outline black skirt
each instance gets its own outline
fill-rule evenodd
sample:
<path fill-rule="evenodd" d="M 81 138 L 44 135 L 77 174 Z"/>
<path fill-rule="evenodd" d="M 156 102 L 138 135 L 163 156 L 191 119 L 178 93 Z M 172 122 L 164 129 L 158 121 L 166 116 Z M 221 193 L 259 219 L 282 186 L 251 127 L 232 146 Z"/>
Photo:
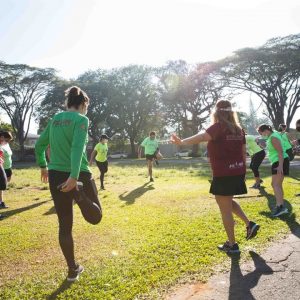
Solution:
<path fill-rule="evenodd" d="M 242 175 L 232 176 L 217 177 L 213 177 L 213 178 L 210 189 L 210 193 L 214 195 L 227 196 L 229 196 L 247 194 L 247 188 L 245 182 L 245 174 Z"/>

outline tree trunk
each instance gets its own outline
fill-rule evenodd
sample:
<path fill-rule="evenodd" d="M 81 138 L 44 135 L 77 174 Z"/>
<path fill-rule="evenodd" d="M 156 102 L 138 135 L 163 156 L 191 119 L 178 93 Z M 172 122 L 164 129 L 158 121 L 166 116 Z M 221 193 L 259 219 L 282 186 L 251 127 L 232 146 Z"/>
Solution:
<path fill-rule="evenodd" d="M 135 143 L 133 138 L 130 138 L 131 153 L 132 158 L 133 157 L 137 157 L 136 148 L 135 147 Z"/>

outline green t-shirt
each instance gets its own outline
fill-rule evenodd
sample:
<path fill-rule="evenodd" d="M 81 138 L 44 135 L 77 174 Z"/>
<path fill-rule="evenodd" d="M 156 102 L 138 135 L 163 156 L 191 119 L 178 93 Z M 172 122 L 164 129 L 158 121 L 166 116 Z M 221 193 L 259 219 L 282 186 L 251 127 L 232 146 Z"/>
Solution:
<path fill-rule="evenodd" d="M 90 172 L 86 152 L 86 145 L 88 141 L 88 133 L 89 119 L 85 116 L 77 112 L 66 111 L 56 114 L 48 124 L 46 128 L 36 143 L 35 150 L 37 162 L 40 167 L 47 167 L 45 152 L 49 144 L 50 146 L 50 157 L 49 170 L 54 170 L 66 172 L 70 172 L 70 177 L 77 179 L 80 172 Z"/>
<path fill-rule="evenodd" d="M 4 161 L 3 166 L 4 169 L 10 169 L 12 166 L 12 151 L 8 143 L 4 145 L 1 145 L 0 148 L 3 152 L 3 157 Z"/>
<path fill-rule="evenodd" d="M 150 137 L 146 137 L 148 138 L 145 138 L 143 142 L 142 141 L 141 146 L 145 148 L 145 155 L 153 155 L 157 149 L 158 147 L 158 143 L 157 139 L 150 139 Z"/>
<path fill-rule="evenodd" d="M 285 150 L 285 151 L 291 149 L 292 147 L 292 146 L 289 140 L 288 136 L 286 132 L 282 133 L 279 134 L 281 135 L 283 142 L 283 146 Z"/>
<path fill-rule="evenodd" d="M 246 135 L 246 140 L 247 146 L 250 156 L 252 156 L 257 153 L 263 150 L 262 149 L 258 144 L 257 144 L 255 136 L 251 135 Z"/>
<path fill-rule="evenodd" d="M 272 143 L 272 138 L 276 138 L 280 141 L 283 151 L 283 158 L 287 158 L 288 156 L 288 155 L 285 151 L 284 146 L 283 148 L 283 143 L 281 135 L 278 132 L 274 131 L 269 137 L 267 140 L 267 147 L 269 159 L 270 160 L 272 164 L 279 161 L 279 158 L 277 150 L 274 147 Z"/>
<path fill-rule="evenodd" d="M 94 150 L 98 153 L 97 154 L 95 158 L 98 162 L 105 162 L 107 159 L 108 146 L 107 143 L 99 143 L 95 146 Z"/>

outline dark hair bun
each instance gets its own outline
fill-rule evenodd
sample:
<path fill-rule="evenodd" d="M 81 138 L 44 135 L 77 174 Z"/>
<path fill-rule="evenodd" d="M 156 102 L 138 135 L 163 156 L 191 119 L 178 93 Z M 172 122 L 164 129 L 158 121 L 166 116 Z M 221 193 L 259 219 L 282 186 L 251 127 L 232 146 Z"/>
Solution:
<path fill-rule="evenodd" d="M 79 106 L 84 103 L 89 103 L 89 99 L 86 93 L 76 86 L 72 86 L 74 87 L 71 87 L 65 91 L 65 95 L 67 99 L 67 108 L 74 107 L 75 107 L 77 110 Z"/>

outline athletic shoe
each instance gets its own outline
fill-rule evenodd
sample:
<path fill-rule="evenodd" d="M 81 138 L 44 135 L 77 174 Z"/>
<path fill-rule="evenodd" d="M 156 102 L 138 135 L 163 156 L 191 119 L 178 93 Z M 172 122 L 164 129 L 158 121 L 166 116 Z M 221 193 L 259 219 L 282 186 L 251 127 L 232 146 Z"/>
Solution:
<path fill-rule="evenodd" d="M 223 245 L 219 245 L 218 248 L 219 250 L 227 253 L 228 254 L 239 254 L 240 252 L 238 244 L 236 242 L 234 245 L 230 246 L 229 242 L 227 240 Z"/>
<path fill-rule="evenodd" d="M 154 182 L 154 180 L 151 176 L 150 181 L 150 182 Z"/>
<path fill-rule="evenodd" d="M 288 214 L 289 212 L 287 208 L 283 207 L 283 205 L 279 205 L 281 206 L 276 206 L 275 212 L 271 215 L 274 217 L 278 217 L 284 214 Z"/>
<path fill-rule="evenodd" d="M 69 269 L 67 279 L 67 281 L 72 282 L 73 282 L 79 279 L 80 274 L 84 271 L 84 267 L 80 265 L 77 265 L 75 269 Z"/>
<path fill-rule="evenodd" d="M 261 187 L 260 184 L 261 183 L 255 183 L 254 185 L 249 188 L 258 189 Z"/>
<path fill-rule="evenodd" d="M 256 236 L 258 231 L 260 227 L 259 225 L 254 222 L 250 221 L 248 226 L 246 228 L 246 239 L 248 240 Z"/>
<path fill-rule="evenodd" d="M 105 187 L 103 186 L 101 186 L 100 190 L 105 190 Z"/>
<path fill-rule="evenodd" d="M 1 202 L 0 205 L 0 209 L 6 209 L 10 207 L 6 206 L 5 202 Z"/>
<path fill-rule="evenodd" d="M 264 180 L 260 179 L 260 183 L 263 183 L 263 181 Z"/>

